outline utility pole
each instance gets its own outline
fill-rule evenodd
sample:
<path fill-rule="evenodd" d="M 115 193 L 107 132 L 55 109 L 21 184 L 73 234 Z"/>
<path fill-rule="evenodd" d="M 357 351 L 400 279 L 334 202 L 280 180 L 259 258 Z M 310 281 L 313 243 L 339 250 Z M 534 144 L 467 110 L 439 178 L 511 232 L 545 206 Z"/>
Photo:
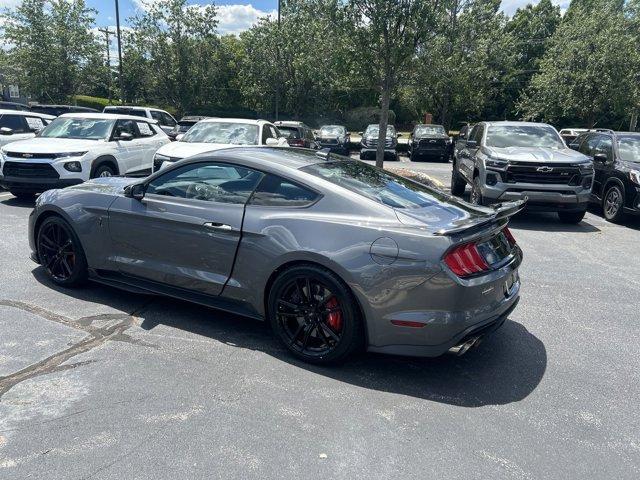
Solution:
<path fill-rule="evenodd" d="M 119 70 L 119 77 L 120 97 L 121 103 L 124 103 L 123 73 L 122 52 L 121 32 L 120 28 L 119 7 L 119 0 L 115 0 L 116 24 L 118 44 Z"/>
<path fill-rule="evenodd" d="M 281 0 L 278 0 L 277 27 L 278 32 L 277 33 L 278 38 L 276 42 L 276 56 L 277 70 L 278 74 L 277 78 L 279 78 L 280 70 L 280 48 L 279 44 L 280 38 L 281 11 Z M 279 119 L 280 87 L 280 83 L 278 80 L 276 84 L 275 99 L 275 120 L 278 121 Z"/>
<path fill-rule="evenodd" d="M 112 74 L 110 62 L 110 35 L 116 34 L 110 30 L 106 27 L 104 28 L 98 28 L 99 32 L 104 34 L 106 39 L 106 64 L 108 71 L 109 76 L 108 79 L 108 87 L 107 85 L 108 92 L 108 96 L 109 104 L 111 103 L 112 93 Z"/>

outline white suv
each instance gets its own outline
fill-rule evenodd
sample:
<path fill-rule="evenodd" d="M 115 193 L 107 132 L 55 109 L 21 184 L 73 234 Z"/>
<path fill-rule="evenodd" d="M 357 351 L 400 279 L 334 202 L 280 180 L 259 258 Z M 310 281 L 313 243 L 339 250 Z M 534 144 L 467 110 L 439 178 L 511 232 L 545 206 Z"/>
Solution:
<path fill-rule="evenodd" d="M 32 138 L 56 117 L 53 116 L 27 111 L 8 110 L 0 109 L 0 147 L 16 141 Z"/>
<path fill-rule="evenodd" d="M 155 120 L 165 133 L 169 133 L 176 125 L 177 123 L 174 117 L 166 111 L 157 108 L 134 106 L 108 106 L 103 109 L 103 113 L 109 113 L 142 117 Z"/>
<path fill-rule="evenodd" d="M 210 118 L 198 122 L 185 133 L 179 140 L 166 145 L 158 150 L 153 161 L 153 172 L 169 164 L 197 154 L 220 149 L 241 146 L 259 146 L 263 145 L 280 146 L 288 146 L 287 141 L 273 124 L 264 120 L 237 119 L 225 118 Z"/>
<path fill-rule="evenodd" d="M 93 114 L 63 114 L 55 119 L 33 139 L 14 142 L 0 149 L 0 185 L 18 197 L 29 197 L 52 188 L 60 188 L 80 183 L 91 178 L 123 174 L 150 172 L 154 154 L 158 148 L 170 142 L 168 137 L 153 120 L 132 116 L 97 113 Z"/>

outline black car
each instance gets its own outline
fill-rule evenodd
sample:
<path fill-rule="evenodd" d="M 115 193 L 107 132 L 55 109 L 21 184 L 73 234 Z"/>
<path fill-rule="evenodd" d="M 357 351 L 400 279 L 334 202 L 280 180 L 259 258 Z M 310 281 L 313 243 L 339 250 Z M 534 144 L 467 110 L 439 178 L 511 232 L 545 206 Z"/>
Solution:
<path fill-rule="evenodd" d="M 191 115 L 182 117 L 176 124 L 173 129 L 168 132 L 167 133 L 171 140 L 176 140 L 177 135 L 182 135 L 186 133 L 190 128 L 198 122 L 204 119 L 210 118 L 212 117 L 204 116 Z"/>
<path fill-rule="evenodd" d="M 608 221 L 619 222 L 623 220 L 626 214 L 640 214 L 640 133 L 624 132 L 616 132 L 609 130 L 600 130 L 584 133 L 578 136 L 569 146 L 593 159 L 595 174 L 592 192 L 592 201 L 602 205 L 604 216 Z"/>
<path fill-rule="evenodd" d="M 453 152 L 453 144 L 445 129 L 442 125 L 423 124 L 419 124 L 414 127 L 409 139 L 408 150 L 410 161 L 429 160 L 436 160 L 448 162 Z"/>
<path fill-rule="evenodd" d="M 328 148 L 333 152 L 348 156 L 349 154 L 350 135 L 345 126 L 339 125 L 325 125 L 320 128 L 316 140 L 320 148 Z"/>
<path fill-rule="evenodd" d="M 25 111 L 29 111 L 31 110 L 29 106 L 21 103 L 12 102 L 4 101 L 0 101 L 0 109 L 9 110 Z"/>
<path fill-rule="evenodd" d="M 66 113 L 98 113 L 99 111 L 92 108 L 69 105 L 50 105 L 36 104 L 31 106 L 31 111 L 50 115 L 55 116 L 59 116 Z"/>
<path fill-rule="evenodd" d="M 302 122 L 296 121 L 278 121 L 273 123 L 278 129 L 283 137 L 287 139 L 289 146 L 316 149 L 320 148 L 318 144 L 311 128 Z"/>

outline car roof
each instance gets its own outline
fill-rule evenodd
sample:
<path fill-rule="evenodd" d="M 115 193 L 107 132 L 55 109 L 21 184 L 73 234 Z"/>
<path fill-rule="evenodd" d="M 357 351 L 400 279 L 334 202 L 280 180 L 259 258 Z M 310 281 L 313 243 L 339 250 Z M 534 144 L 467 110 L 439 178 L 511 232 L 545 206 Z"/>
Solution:
<path fill-rule="evenodd" d="M 420 124 L 416 124 L 415 127 L 424 126 L 428 126 L 443 127 L 444 129 L 444 126 L 440 124 L 428 124 L 418 123 Z"/>
<path fill-rule="evenodd" d="M 242 123 L 258 125 L 269 123 L 265 120 L 255 119 L 231 118 L 215 117 L 209 117 L 202 120 L 200 122 L 210 123 L 214 123 L 218 122 L 225 123 Z"/>
<path fill-rule="evenodd" d="M 499 125 L 508 126 L 552 126 L 548 124 L 543 122 L 537 122 L 515 121 L 486 121 L 480 122 L 485 124 L 488 126 L 497 126 Z"/>
<path fill-rule="evenodd" d="M 0 109 L 0 115 L 14 115 L 31 116 L 35 116 L 40 118 L 51 119 L 57 118 L 51 115 L 45 114 L 39 112 L 35 112 L 27 110 L 18 110 L 4 109 Z"/>
<path fill-rule="evenodd" d="M 279 126 L 303 127 L 306 126 L 304 122 L 298 121 L 278 121 L 274 123 L 274 125 Z"/>
<path fill-rule="evenodd" d="M 120 114 L 116 113 L 94 113 L 75 112 L 71 113 L 66 113 L 57 118 L 73 118 L 96 119 L 108 120 L 119 119 L 127 119 L 137 121 L 145 121 L 151 123 L 158 123 L 154 120 L 149 118 L 131 115 Z"/>

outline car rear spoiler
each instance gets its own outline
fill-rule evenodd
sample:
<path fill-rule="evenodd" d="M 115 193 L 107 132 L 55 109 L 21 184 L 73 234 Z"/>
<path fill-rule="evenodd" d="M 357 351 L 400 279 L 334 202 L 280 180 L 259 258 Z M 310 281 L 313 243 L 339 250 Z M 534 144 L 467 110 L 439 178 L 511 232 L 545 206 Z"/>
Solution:
<path fill-rule="evenodd" d="M 444 236 L 457 234 L 463 232 L 468 233 L 472 230 L 501 220 L 507 220 L 514 215 L 524 209 L 528 198 L 524 199 L 515 201 L 505 202 L 493 205 L 494 213 L 470 223 L 454 227 L 441 229 L 434 233 L 434 235 Z"/>

